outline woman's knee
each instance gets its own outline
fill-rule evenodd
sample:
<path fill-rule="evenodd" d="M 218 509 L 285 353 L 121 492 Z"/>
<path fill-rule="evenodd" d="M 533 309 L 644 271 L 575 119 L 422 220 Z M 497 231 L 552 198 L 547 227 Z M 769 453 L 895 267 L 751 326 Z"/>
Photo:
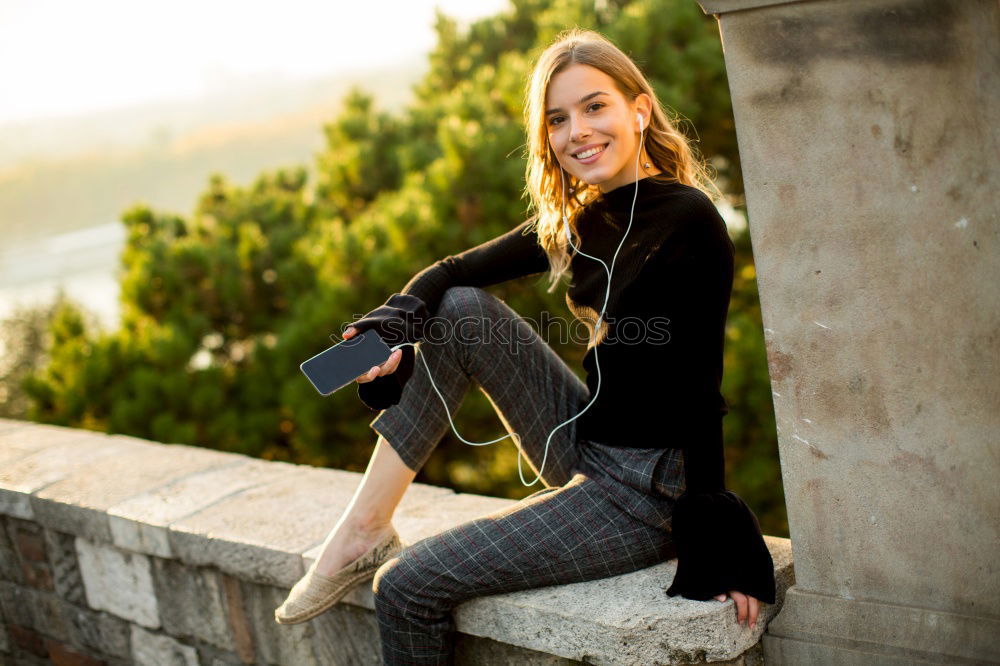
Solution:
<path fill-rule="evenodd" d="M 418 608 L 437 611 L 446 611 L 449 607 L 447 600 L 438 598 L 436 595 L 424 594 L 428 581 L 416 570 L 405 551 L 399 555 L 385 562 L 376 570 L 372 583 L 372 589 L 375 605 L 403 610 Z"/>
<path fill-rule="evenodd" d="M 396 556 L 385 562 L 376 570 L 372 583 L 372 591 L 376 605 L 383 603 L 390 603 L 394 605 L 400 605 L 399 600 L 408 587 L 402 579 L 400 567 L 400 557 Z"/>
<path fill-rule="evenodd" d="M 439 328 L 432 326 L 435 338 L 440 333 L 445 333 L 448 341 L 453 340 L 467 344 L 476 343 L 507 342 L 519 335 L 518 327 L 525 324 L 523 319 L 499 298 L 479 287 L 463 286 L 454 286 L 445 291 L 436 314 L 446 320 L 446 326 Z"/>
<path fill-rule="evenodd" d="M 495 297 L 479 287 L 461 285 L 448 288 L 444 293 L 439 303 L 436 315 L 453 320 L 472 314 L 479 315 L 483 301 Z"/>

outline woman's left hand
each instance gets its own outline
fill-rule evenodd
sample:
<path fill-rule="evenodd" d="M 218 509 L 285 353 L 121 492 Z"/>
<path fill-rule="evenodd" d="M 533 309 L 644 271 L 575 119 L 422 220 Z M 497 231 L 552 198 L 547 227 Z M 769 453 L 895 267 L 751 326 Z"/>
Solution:
<path fill-rule="evenodd" d="M 755 628 L 756 621 L 758 616 L 760 602 L 755 597 L 747 595 L 736 590 L 730 590 L 728 595 L 732 597 L 737 608 L 737 622 L 742 623 L 752 629 Z M 719 601 L 725 601 L 727 597 L 726 592 L 715 596 L 714 598 Z"/>

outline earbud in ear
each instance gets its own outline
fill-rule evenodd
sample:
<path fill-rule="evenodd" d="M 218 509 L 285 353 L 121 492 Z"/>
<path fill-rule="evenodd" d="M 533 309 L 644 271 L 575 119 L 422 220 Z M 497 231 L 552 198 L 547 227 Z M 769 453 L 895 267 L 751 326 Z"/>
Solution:
<path fill-rule="evenodd" d="M 637 113 L 637 119 L 639 126 L 639 127 L 640 132 L 643 128 L 643 118 L 641 113 Z"/>

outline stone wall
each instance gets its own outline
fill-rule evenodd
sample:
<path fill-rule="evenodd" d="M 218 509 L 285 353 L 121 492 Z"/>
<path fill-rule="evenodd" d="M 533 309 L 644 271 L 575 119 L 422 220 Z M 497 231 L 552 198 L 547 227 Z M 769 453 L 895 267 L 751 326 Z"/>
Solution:
<path fill-rule="evenodd" d="M 276 625 L 272 613 L 316 556 L 327 531 L 336 523 L 361 479 L 361 474 L 266 461 L 200 448 L 0 419 L 0 663 L 219 666 L 250 664 L 328 665 L 381 663 L 370 583 L 356 587 L 339 605 L 310 622 L 289 626 Z M 779 604 L 764 606 L 755 631 L 736 625 L 733 605 L 666 597 L 664 589 L 674 577 L 675 559 L 623 576 L 469 600 L 455 610 L 458 664 L 677 664 L 713 661 L 736 664 L 759 663 L 761 634 L 793 581 L 790 545 L 787 539 L 766 537 L 776 565 Z M 398 508 L 393 523 L 409 543 L 512 504 L 513 500 L 459 493 L 440 487 L 413 483 Z"/>

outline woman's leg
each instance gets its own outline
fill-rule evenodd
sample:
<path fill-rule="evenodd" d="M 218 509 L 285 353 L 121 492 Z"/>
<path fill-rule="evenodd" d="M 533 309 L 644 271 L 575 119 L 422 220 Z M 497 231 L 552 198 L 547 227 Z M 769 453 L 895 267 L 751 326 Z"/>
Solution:
<path fill-rule="evenodd" d="M 553 435 L 545 458 L 545 439 L 555 426 L 576 414 L 590 396 L 585 385 L 523 318 L 495 296 L 475 287 L 455 287 L 445 292 L 426 340 L 418 345 L 416 353 L 428 361 L 435 385 L 445 398 L 453 419 L 472 384 L 478 383 L 495 408 L 506 429 L 521 434 L 526 461 L 522 461 L 525 477 L 533 481 L 540 468 L 543 473 L 538 489 L 566 484 L 580 456 L 575 443 L 575 421 L 561 428 Z M 380 435 L 367 471 L 346 511 L 327 537 L 316 570 L 328 576 L 367 550 L 387 530 L 396 506 L 409 485 L 450 426 L 442 404 L 431 383 L 422 359 L 415 358 L 414 372 L 403 391 L 400 403 L 382 411 L 370 424 Z M 503 440 L 494 445 L 512 446 L 512 440 Z"/>
<path fill-rule="evenodd" d="M 419 471 L 449 428 L 448 412 L 454 419 L 470 387 L 476 382 L 496 409 L 499 418 L 508 432 L 517 432 L 525 459 L 525 477 L 532 481 L 541 469 L 539 489 L 566 484 L 581 456 L 576 441 L 576 421 L 572 421 L 556 431 L 549 442 L 546 458 L 546 439 L 554 427 L 576 415 L 590 397 L 585 384 L 523 318 L 498 298 L 480 288 L 463 286 L 446 290 L 430 327 L 425 327 L 425 340 L 418 345 L 416 353 L 428 362 L 432 383 L 422 359 L 416 357 L 413 374 L 405 386 L 399 404 L 386 408 L 371 423 L 372 428 L 385 438 L 412 471 Z M 514 446 L 513 437 L 493 445 Z M 447 402 L 447 414 L 434 386 Z"/>
<path fill-rule="evenodd" d="M 373 582 L 376 619 L 379 625 L 383 664 L 450 664 L 453 657 L 454 608 L 467 599 L 526 589 L 598 579 L 639 570 L 669 559 L 675 554 L 670 532 L 644 523 L 620 508 L 593 478 L 580 471 L 564 487 L 554 488 L 524 499 L 507 508 L 476 519 L 414 543 L 376 570 Z"/>
<path fill-rule="evenodd" d="M 344 566 L 364 553 L 389 530 L 394 510 L 417 473 L 409 469 L 384 438 L 380 435 L 366 471 L 352 499 L 337 523 L 327 536 L 316 566 L 318 572 L 325 575 L 332 575 Z"/>

